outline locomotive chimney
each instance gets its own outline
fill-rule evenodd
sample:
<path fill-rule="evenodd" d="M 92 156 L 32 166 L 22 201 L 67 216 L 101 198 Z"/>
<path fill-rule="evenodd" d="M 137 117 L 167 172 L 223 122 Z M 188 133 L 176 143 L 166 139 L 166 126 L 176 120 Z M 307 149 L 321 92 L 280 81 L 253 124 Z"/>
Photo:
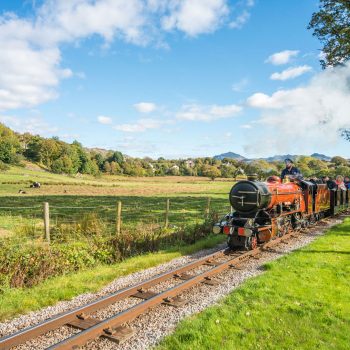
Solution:
<path fill-rule="evenodd" d="M 247 179 L 250 181 L 257 181 L 258 177 L 258 175 L 256 174 L 249 174 L 248 176 L 247 174 Z"/>

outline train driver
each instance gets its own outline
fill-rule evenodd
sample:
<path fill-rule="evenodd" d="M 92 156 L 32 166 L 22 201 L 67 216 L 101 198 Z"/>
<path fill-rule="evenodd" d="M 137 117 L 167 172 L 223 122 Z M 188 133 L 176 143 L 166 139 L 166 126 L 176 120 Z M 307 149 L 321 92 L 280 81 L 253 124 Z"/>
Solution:
<path fill-rule="evenodd" d="M 285 163 L 286 167 L 283 170 L 281 174 L 281 178 L 282 180 L 286 177 L 284 176 L 291 176 L 289 175 L 296 176 L 301 176 L 301 174 L 298 168 L 294 166 L 294 164 L 292 160 L 288 158 L 286 160 L 285 158 Z"/>

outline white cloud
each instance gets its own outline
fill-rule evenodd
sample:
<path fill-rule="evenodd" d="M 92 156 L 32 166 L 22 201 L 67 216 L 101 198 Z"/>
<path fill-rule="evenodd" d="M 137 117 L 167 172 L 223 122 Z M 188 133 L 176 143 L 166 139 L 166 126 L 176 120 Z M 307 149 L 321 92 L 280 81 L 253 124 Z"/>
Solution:
<path fill-rule="evenodd" d="M 246 129 L 250 129 L 253 127 L 249 124 L 244 124 L 240 126 L 241 128 Z"/>
<path fill-rule="evenodd" d="M 169 1 L 170 14 L 162 19 L 162 25 L 165 30 L 170 30 L 177 29 L 182 31 L 191 36 L 195 36 L 202 33 L 207 33 L 215 31 L 229 13 L 229 9 L 226 0 L 185 0 L 181 1 Z"/>
<path fill-rule="evenodd" d="M 286 50 L 274 54 L 268 57 L 268 59 L 264 62 L 270 63 L 274 65 L 281 65 L 286 64 L 290 62 L 291 58 L 296 57 L 299 53 L 299 51 L 297 50 Z"/>
<path fill-rule="evenodd" d="M 244 25 L 249 19 L 250 17 L 250 13 L 246 10 L 244 10 L 238 17 L 229 24 L 230 28 L 239 29 L 241 29 Z"/>
<path fill-rule="evenodd" d="M 143 132 L 150 129 L 158 129 L 162 127 L 163 125 L 172 123 L 168 120 L 164 121 L 155 119 L 147 118 L 149 119 L 140 119 L 135 123 L 130 123 L 120 124 L 113 127 L 116 130 L 126 132 Z"/>
<path fill-rule="evenodd" d="M 257 93 L 248 98 L 247 104 L 261 110 L 261 115 L 258 122 L 261 126 L 261 138 L 256 138 L 254 142 L 246 146 L 246 151 L 252 153 L 264 151 L 271 153 L 281 152 L 306 153 L 312 149 L 325 152 L 338 143 L 340 139 L 340 130 L 344 128 L 350 128 L 350 120 L 349 116 L 350 106 L 350 63 L 342 67 L 330 68 L 315 75 L 306 86 L 288 90 L 277 91 L 271 95 Z"/>
<path fill-rule="evenodd" d="M 34 135 L 39 134 L 43 136 L 51 136 L 60 130 L 56 127 L 50 125 L 40 117 L 21 118 L 16 116 L 0 115 L 0 122 L 5 124 L 12 129 L 20 133 L 28 132 Z"/>
<path fill-rule="evenodd" d="M 302 65 L 304 66 L 291 67 L 279 73 L 277 72 L 272 74 L 270 77 L 271 80 L 279 80 L 283 81 L 291 79 L 293 79 L 306 73 L 312 70 L 312 67 L 311 67 L 307 65 Z"/>
<path fill-rule="evenodd" d="M 19 17 L 12 13 L 6 13 L 0 16 L 0 110 L 4 110 L 34 106 L 56 98 L 58 94 L 57 89 L 61 80 L 73 76 L 73 72 L 69 69 L 62 67 L 61 51 L 60 47 L 64 44 L 73 44 L 95 35 L 101 36 L 107 47 L 113 40 L 121 40 L 143 46 L 153 41 L 161 46 L 162 31 L 177 30 L 189 36 L 197 36 L 203 33 L 213 32 L 224 24 L 229 23 L 230 8 L 228 0 L 96 0 L 74 0 L 66 1 L 44 0 L 40 6 L 36 7 L 30 17 Z M 253 0 L 249 0 L 244 4 L 248 8 L 253 6 Z M 74 76 L 85 78 L 82 74 L 78 72 Z M 239 22 L 243 24 L 243 20 L 238 18 Z"/>
<path fill-rule="evenodd" d="M 224 118 L 228 118 L 236 116 L 242 109 L 242 107 L 235 105 L 222 105 L 224 106 L 217 105 L 203 106 L 195 104 L 188 105 L 184 105 L 181 109 L 176 115 L 176 118 L 180 120 L 201 121 L 209 122 L 215 120 Z"/>
<path fill-rule="evenodd" d="M 255 4 L 255 0 L 245 0 L 247 1 L 243 1 L 236 3 L 235 7 L 241 8 L 240 13 L 229 23 L 229 27 L 235 29 L 241 29 L 246 23 L 250 18 L 251 14 L 250 13 L 251 9 Z"/>
<path fill-rule="evenodd" d="M 112 118 L 105 116 L 100 115 L 100 116 L 97 117 L 98 122 L 102 124 L 109 125 L 107 124 L 112 124 L 113 120 L 112 122 Z"/>
<path fill-rule="evenodd" d="M 133 105 L 138 112 L 143 113 L 150 113 L 156 110 L 157 108 L 156 104 L 155 104 L 151 102 L 141 102 Z"/>
<path fill-rule="evenodd" d="M 249 80 L 246 78 L 244 78 L 239 81 L 233 84 L 232 86 L 232 90 L 235 92 L 243 92 L 245 89 L 249 84 Z"/>

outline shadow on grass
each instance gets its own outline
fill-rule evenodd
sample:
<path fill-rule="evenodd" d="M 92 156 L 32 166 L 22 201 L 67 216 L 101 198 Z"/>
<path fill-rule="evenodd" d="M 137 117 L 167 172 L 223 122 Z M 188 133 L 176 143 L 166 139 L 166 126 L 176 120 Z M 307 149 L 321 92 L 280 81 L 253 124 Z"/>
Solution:
<path fill-rule="evenodd" d="M 350 251 L 345 251 L 329 250 L 304 250 L 297 252 L 300 253 L 322 253 L 339 254 L 349 254 L 350 256 Z"/>

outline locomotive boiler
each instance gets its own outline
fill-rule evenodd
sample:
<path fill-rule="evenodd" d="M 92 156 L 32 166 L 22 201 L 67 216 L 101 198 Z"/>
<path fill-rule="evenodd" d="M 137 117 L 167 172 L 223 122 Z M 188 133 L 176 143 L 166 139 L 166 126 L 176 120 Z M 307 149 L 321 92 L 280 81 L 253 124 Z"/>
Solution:
<path fill-rule="evenodd" d="M 326 184 L 321 183 L 317 181 L 308 181 L 296 178 L 282 182 L 278 176 L 271 176 L 264 182 L 258 181 L 252 176 L 245 180 L 237 182 L 231 189 L 229 195 L 229 199 L 232 210 L 218 223 L 212 228 L 215 233 L 222 232 L 228 236 L 228 246 L 231 248 L 242 247 L 247 250 L 253 249 L 259 244 L 270 240 L 278 236 L 282 236 L 291 230 L 298 230 L 309 225 L 324 216 L 331 214 L 331 196 L 330 191 Z"/>

